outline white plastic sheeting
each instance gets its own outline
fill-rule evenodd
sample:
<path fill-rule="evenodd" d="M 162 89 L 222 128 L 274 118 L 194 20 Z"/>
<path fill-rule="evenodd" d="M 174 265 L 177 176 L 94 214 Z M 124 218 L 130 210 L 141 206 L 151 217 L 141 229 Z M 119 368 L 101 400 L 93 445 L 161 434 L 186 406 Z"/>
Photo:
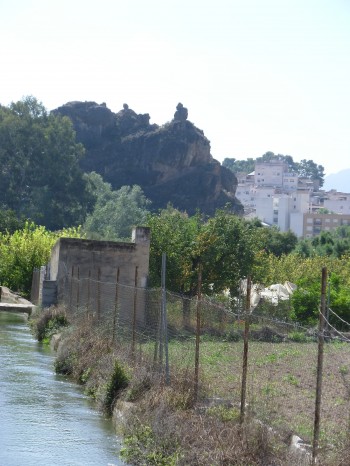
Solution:
<path fill-rule="evenodd" d="M 288 281 L 283 284 L 273 284 L 266 288 L 261 285 L 257 284 L 252 284 L 251 289 L 251 295 L 250 299 L 251 305 L 251 310 L 253 310 L 259 303 L 261 299 L 268 301 L 276 305 L 281 301 L 288 300 L 298 286 Z M 247 279 L 241 281 L 241 294 L 246 297 L 247 291 Z"/>

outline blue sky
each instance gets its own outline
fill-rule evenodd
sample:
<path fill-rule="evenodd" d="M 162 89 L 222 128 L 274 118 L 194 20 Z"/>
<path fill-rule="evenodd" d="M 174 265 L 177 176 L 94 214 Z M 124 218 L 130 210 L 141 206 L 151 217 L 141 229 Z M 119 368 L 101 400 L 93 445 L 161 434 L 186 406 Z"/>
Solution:
<path fill-rule="evenodd" d="M 267 151 L 293 156 L 294 160 L 311 159 L 324 166 L 328 175 L 350 167 L 350 0 L 344 0 L 121 0 L 2 0 L 0 6 L 0 103 L 6 105 L 27 95 L 34 95 L 50 110 L 72 100 L 104 102 L 114 111 L 119 111 L 125 102 L 138 113 L 150 113 L 152 123 L 162 124 L 172 119 L 178 101 L 188 108 L 190 121 L 203 130 L 210 142 L 212 156 L 221 162 L 226 156 L 241 159 L 260 156 Z"/>

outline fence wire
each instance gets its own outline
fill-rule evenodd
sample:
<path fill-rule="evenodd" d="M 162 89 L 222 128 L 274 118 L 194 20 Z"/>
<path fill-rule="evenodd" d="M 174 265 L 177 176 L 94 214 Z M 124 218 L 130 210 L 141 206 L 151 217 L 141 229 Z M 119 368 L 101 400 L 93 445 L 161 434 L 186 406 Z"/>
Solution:
<path fill-rule="evenodd" d="M 157 289 L 136 288 L 115 283 L 106 283 L 95 280 L 68 277 L 64 302 L 67 314 L 72 320 L 91 321 L 99 332 L 126 355 L 131 355 L 137 364 L 152 367 L 159 377 L 159 382 L 172 384 L 181 379 L 194 380 L 196 352 L 197 315 L 200 314 L 200 332 L 198 402 L 205 406 L 222 405 L 239 414 L 242 388 L 243 338 L 246 319 L 249 319 L 249 339 L 246 408 L 247 413 L 284 435 L 296 434 L 307 442 L 312 442 L 315 404 L 318 329 L 306 327 L 287 319 L 290 308 L 290 302 L 281 302 L 274 306 L 266 303 L 247 314 L 239 302 L 221 301 L 205 297 L 200 300 Z M 324 356 L 321 422 L 320 451 L 342 446 L 350 432 L 350 335 L 343 332 L 341 339 L 334 323 L 327 329 Z"/>

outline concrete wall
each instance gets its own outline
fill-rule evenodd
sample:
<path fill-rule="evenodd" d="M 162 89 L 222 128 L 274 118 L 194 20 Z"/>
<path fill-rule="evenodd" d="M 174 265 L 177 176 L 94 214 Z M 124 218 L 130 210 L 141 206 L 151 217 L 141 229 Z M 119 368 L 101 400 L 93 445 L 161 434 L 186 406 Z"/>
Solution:
<path fill-rule="evenodd" d="M 107 312 L 113 305 L 115 285 L 118 281 L 119 286 L 138 288 L 137 295 L 137 302 L 134 311 L 137 315 L 137 320 L 141 322 L 144 320 L 144 300 L 142 291 L 147 285 L 149 266 L 150 230 L 145 227 L 138 227 L 133 230 L 132 243 L 90 240 L 73 238 L 60 238 L 52 249 L 50 261 L 47 267 L 47 276 L 42 286 L 43 292 L 42 305 L 59 304 L 90 307 L 93 314 Z M 121 306 L 123 318 L 128 319 L 132 311 L 125 301 L 130 300 L 128 295 Z M 130 295 L 132 302 L 134 290 Z"/>

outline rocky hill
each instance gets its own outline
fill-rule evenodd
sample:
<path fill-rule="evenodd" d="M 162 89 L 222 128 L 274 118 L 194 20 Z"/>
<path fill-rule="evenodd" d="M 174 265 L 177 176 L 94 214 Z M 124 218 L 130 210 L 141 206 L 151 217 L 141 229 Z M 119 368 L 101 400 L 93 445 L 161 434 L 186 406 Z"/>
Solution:
<path fill-rule="evenodd" d="M 173 120 L 161 126 L 150 124 L 150 114 L 137 114 L 125 104 L 122 110 L 115 114 L 103 104 L 92 102 L 70 102 L 53 111 L 71 118 L 77 135 L 77 140 L 86 147 L 86 155 L 81 162 L 82 169 L 87 172 L 96 171 L 116 189 L 124 185 L 140 184 L 147 197 L 151 199 L 153 209 L 164 208 L 169 203 L 179 209 L 192 214 L 198 209 L 207 214 L 213 214 L 216 209 L 230 203 L 234 212 L 242 214 L 242 206 L 235 197 L 237 182 L 235 175 L 212 157 L 210 153 L 210 144 L 203 132 L 187 119 L 188 114 L 187 109 L 178 103 Z"/>

